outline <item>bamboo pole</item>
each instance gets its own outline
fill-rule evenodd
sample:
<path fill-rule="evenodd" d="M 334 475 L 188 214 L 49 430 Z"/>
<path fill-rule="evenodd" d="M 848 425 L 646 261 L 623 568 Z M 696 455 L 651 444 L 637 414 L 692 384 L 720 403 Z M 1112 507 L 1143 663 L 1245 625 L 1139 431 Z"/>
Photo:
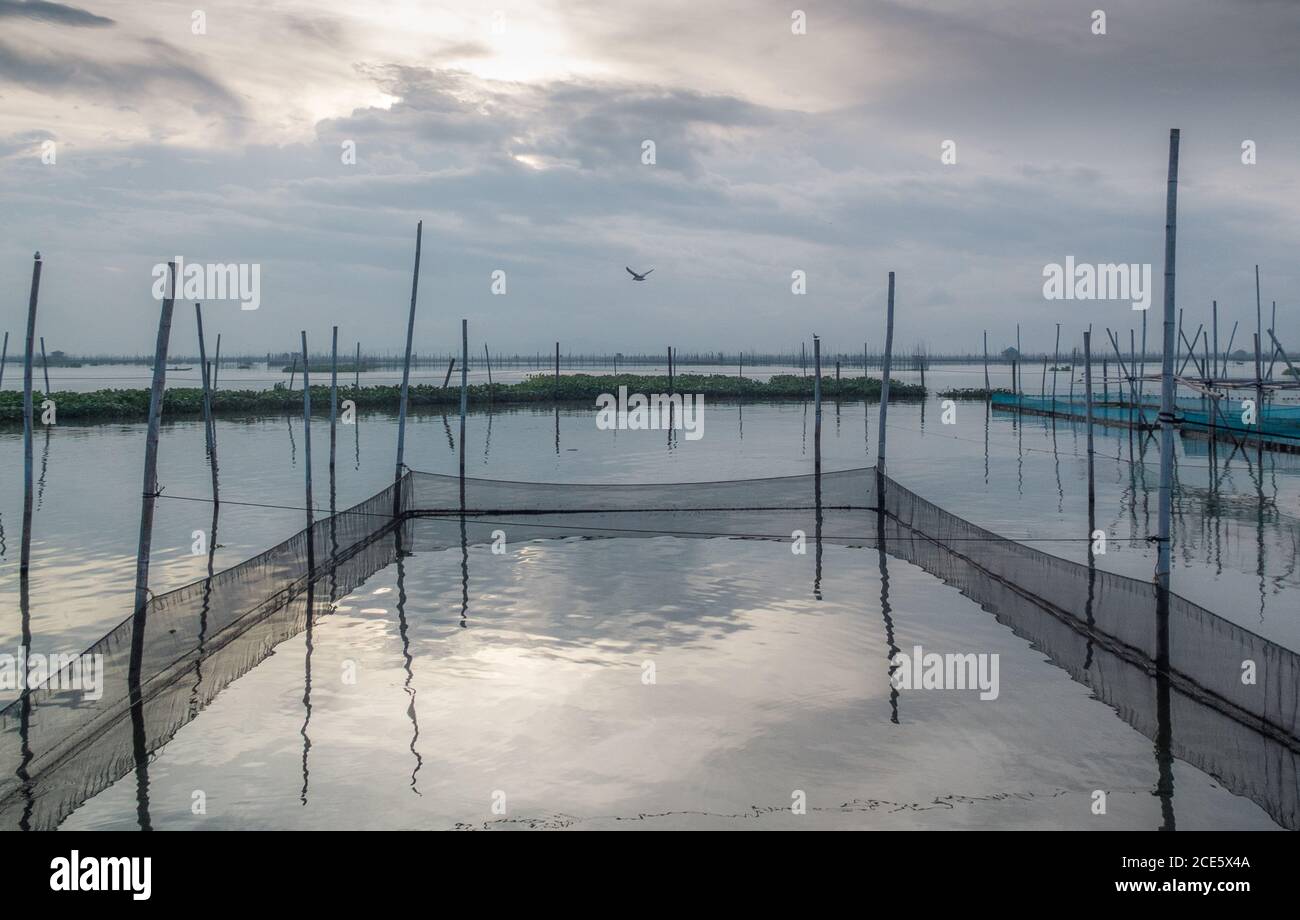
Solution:
<path fill-rule="evenodd" d="M 555 345 L 554 380 L 554 398 L 558 399 L 559 395 L 560 377 L 560 344 L 557 340 Z"/>
<path fill-rule="evenodd" d="M 819 446 L 821 433 L 822 415 L 821 373 L 820 352 L 820 341 L 818 336 L 813 335 L 814 367 L 814 405 L 815 427 L 815 441 Z"/>
<path fill-rule="evenodd" d="M 217 339 L 214 359 L 212 371 L 212 386 L 213 392 L 217 388 L 220 364 L 221 342 L 222 335 L 219 331 Z M 307 359 L 304 356 L 304 361 Z"/>
<path fill-rule="evenodd" d="M 1093 395 L 1091 365 L 1090 330 L 1085 330 L 1083 334 L 1083 341 L 1085 372 L 1085 390 L 1087 434 L 1088 499 L 1090 523 L 1094 518 L 1095 500 L 1094 457 L 1094 444 Z"/>
<path fill-rule="evenodd" d="M 1259 267 L 1256 263 L 1255 269 L 1256 306 L 1257 308 L 1257 336 L 1261 341 L 1263 336 L 1261 299 L 1260 284 Z"/>
<path fill-rule="evenodd" d="M 1178 163 L 1180 133 L 1177 128 L 1170 131 L 1165 238 L 1164 325 L 1163 331 L 1160 426 L 1161 430 L 1161 464 L 1159 494 L 1158 554 L 1156 572 L 1157 585 L 1166 597 L 1170 586 L 1171 549 L 1170 544 L 1173 462 L 1173 425 L 1175 417 L 1175 381 L 1173 368 L 1175 345 L 1175 274 Z M 1167 630 L 1167 621 L 1159 627 Z"/>
<path fill-rule="evenodd" d="M 33 420 L 32 371 L 35 328 L 42 263 L 40 252 L 34 254 L 28 310 L 24 359 L 23 410 L 24 492 L 23 519 L 23 532 L 20 563 L 20 576 L 26 580 L 30 566 L 31 546 L 31 531 L 33 507 Z"/>
<path fill-rule="evenodd" d="M 444 379 L 442 386 L 443 390 L 447 387 L 452 372 L 455 365 L 455 357 L 453 356 L 450 360 Z"/>
<path fill-rule="evenodd" d="M 359 392 L 359 373 L 361 361 L 360 346 L 359 340 L 356 344 L 354 367 L 354 395 Z"/>
<path fill-rule="evenodd" d="M 51 393 L 48 372 L 48 362 L 45 347 L 44 337 L 40 335 L 40 344 L 44 382 L 44 394 L 47 399 Z"/>
<path fill-rule="evenodd" d="M 1052 399 L 1051 403 L 1052 413 L 1054 414 L 1056 410 L 1057 382 L 1059 359 L 1060 323 L 1056 323 L 1056 343 L 1054 349 L 1054 353 L 1052 369 Z"/>
<path fill-rule="evenodd" d="M 1258 333 L 1253 335 L 1254 341 L 1256 408 L 1255 415 L 1259 449 L 1262 455 L 1263 439 L 1262 435 L 1263 425 L 1263 414 L 1264 396 L 1260 337 Z"/>
<path fill-rule="evenodd" d="M 422 220 L 417 223 L 417 233 L 415 257 L 405 348 L 402 383 L 400 391 L 397 453 L 395 466 L 393 518 L 398 517 L 401 507 L 401 489 L 396 487 L 403 475 L 404 463 L 405 424 L 408 402 L 409 380 L 414 323 L 417 300 L 422 238 Z"/>
<path fill-rule="evenodd" d="M 487 343 L 484 343 L 485 363 L 488 377 L 489 387 L 493 386 L 490 356 Z"/>
<path fill-rule="evenodd" d="M 332 482 L 335 470 L 337 440 L 336 435 L 338 400 L 337 396 L 338 344 L 338 325 L 333 325 L 332 331 L 331 374 L 330 399 L 330 444 L 329 467 Z"/>
<path fill-rule="evenodd" d="M 7 348 L 9 337 L 9 331 L 4 332 L 3 344 L 0 348 L 0 388 L 2 388 L 5 365 L 7 360 Z"/>
<path fill-rule="evenodd" d="M 305 456 L 305 508 L 307 529 L 308 577 L 309 585 L 311 580 L 311 574 L 314 569 L 314 539 L 312 531 L 314 520 L 313 508 L 311 446 L 311 400 L 309 376 L 309 363 L 306 331 L 301 330 L 301 343 L 304 371 L 303 408 Z M 313 615 L 309 604 L 308 617 Z"/>
<path fill-rule="evenodd" d="M 1218 321 L 1217 300 L 1212 300 L 1212 320 L 1214 356 L 1212 376 L 1215 378 L 1220 378 L 1220 358 L 1218 328 Z"/>
<path fill-rule="evenodd" d="M 291 393 L 293 385 L 297 366 L 298 356 L 294 354 L 291 367 L 291 375 L 288 389 Z"/>
<path fill-rule="evenodd" d="M 142 651 L 145 609 L 148 599 L 148 581 L 155 502 L 159 493 L 157 481 L 157 459 L 167 357 L 174 304 L 175 282 L 175 263 L 170 261 L 168 292 L 162 303 L 155 352 L 145 456 L 141 519 L 137 555 L 134 606 L 137 629 L 133 629 L 133 649 L 138 642 Z"/>
<path fill-rule="evenodd" d="M 203 381 L 203 415 L 205 426 L 205 441 L 209 457 L 213 455 L 214 435 L 214 427 L 212 417 L 212 407 L 208 373 L 208 364 L 206 352 L 201 310 L 201 304 L 196 302 L 195 307 L 201 370 Z"/>
<path fill-rule="evenodd" d="M 881 387 L 881 403 L 879 415 L 877 472 L 879 477 L 886 473 L 886 421 L 890 384 L 890 378 L 894 321 L 895 273 L 891 270 L 888 274 L 887 323 Z"/>
<path fill-rule="evenodd" d="M 461 373 L 460 413 L 459 463 L 460 475 L 463 481 L 465 470 L 465 440 L 468 394 L 468 382 L 467 375 L 468 353 L 467 319 L 462 318 L 462 350 Z"/>
<path fill-rule="evenodd" d="M 983 330 L 983 365 L 986 399 L 991 397 L 991 391 L 989 375 L 988 362 L 987 330 Z"/>

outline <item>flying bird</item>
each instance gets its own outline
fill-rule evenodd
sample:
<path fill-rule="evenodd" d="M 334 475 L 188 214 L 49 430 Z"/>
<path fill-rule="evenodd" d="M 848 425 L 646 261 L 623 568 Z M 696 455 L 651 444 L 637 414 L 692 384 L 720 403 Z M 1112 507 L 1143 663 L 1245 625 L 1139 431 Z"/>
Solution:
<path fill-rule="evenodd" d="M 637 273 L 630 268 L 625 266 L 626 269 L 632 277 L 634 281 L 642 282 L 647 280 L 647 276 L 655 270 L 652 268 L 643 273 Z"/>

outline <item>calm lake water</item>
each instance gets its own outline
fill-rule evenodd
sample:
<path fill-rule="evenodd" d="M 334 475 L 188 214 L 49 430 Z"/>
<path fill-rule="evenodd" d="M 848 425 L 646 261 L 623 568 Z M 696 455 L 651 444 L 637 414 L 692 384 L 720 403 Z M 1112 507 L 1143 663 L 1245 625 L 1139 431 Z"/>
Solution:
<path fill-rule="evenodd" d="M 912 564 L 861 549 L 827 546 L 820 589 L 813 591 L 812 560 L 779 543 L 661 538 L 534 541 L 496 557 L 488 549 L 419 552 L 380 570 L 318 622 L 232 684 L 152 758 L 148 773 L 154 827 L 391 827 L 513 826 L 1158 827 L 1174 809 L 1178 827 L 1275 827 L 1263 809 L 1182 760 L 1172 764 L 1173 799 L 1159 797 L 1151 742 L 979 605 Z M 890 407 L 889 467 L 892 478 L 955 514 L 1061 557 L 1084 562 L 1088 543 L 1085 441 L 1082 427 L 988 412 L 983 403 L 960 403 L 950 426 L 935 401 Z M 78 652 L 125 618 L 131 603 L 144 425 L 64 425 L 35 432 L 37 490 L 30 623 L 33 650 Z M 685 482 L 812 473 L 813 412 L 808 405 L 708 405 L 700 441 L 653 431 L 598 431 L 592 409 L 523 409 L 472 414 L 466 432 L 467 476 L 558 482 Z M 1300 650 L 1300 461 L 1284 454 L 1209 456 L 1203 440 L 1178 443 L 1174 590 L 1270 640 Z M 231 566 L 301 529 L 305 435 L 300 418 L 217 422 L 221 500 L 215 567 Z M 1108 533 L 1099 569 L 1150 579 L 1159 461 L 1158 438 L 1097 430 L 1097 525 Z M 151 584 L 158 593 L 202 577 L 208 557 L 191 553 L 196 531 L 209 531 L 212 514 L 202 424 L 186 421 L 164 426 Z M 1002 692 L 996 703 L 957 693 L 904 695 L 892 705 L 886 662 L 892 644 L 999 654 Z M 339 429 L 334 502 L 343 509 L 392 482 L 396 421 L 378 412 Z M 0 650 L 20 643 L 17 566 L 21 523 L 21 431 L 0 430 Z M 851 469 L 875 462 L 877 406 L 848 402 L 825 407 L 822 469 Z M 419 413 L 408 420 L 407 461 L 412 468 L 454 474 L 458 419 Z M 80 807 L 64 826 L 134 827 L 137 783 L 128 776 Z M 329 510 L 328 423 L 312 420 L 315 505 Z M 882 621 L 881 586 L 889 578 L 893 640 Z M 1091 794 L 1109 790 L 1108 816 L 1091 814 Z M 792 790 L 806 792 L 809 815 L 790 814 Z M 493 794 L 505 793 L 510 821 L 492 812 Z M 206 794 L 207 815 L 191 813 L 193 791 Z M 642 682 L 645 661 L 654 661 L 656 683 Z"/>

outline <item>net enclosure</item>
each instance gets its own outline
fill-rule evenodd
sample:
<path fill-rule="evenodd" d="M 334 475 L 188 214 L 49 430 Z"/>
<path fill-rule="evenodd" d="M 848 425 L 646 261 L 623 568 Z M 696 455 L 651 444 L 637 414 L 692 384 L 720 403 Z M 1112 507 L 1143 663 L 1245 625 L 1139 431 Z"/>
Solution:
<path fill-rule="evenodd" d="M 1300 830 L 1300 656 L 1174 594 L 1160 599 L 1153 584 L 1057 557 L 990 532 L 927 501 L 872 467 L 784 477 L 716 482 L 612 485 L 517 482 L 408 472 L 395 484 L 347 510 L 324 518 L 254 558 L 153 599 L 86 650 L 104 659 L 103 695 L 93 702 L 51 684 L 28 691 L 0 712 L 0 828 L 53 829 L 82 803 L 129 774 L 147 772 L 148 760 L 222 691 L 374 574 L 408 553 L 446 551 L 490 543 L 503 531 L 512 545 L 535 540 L 628 538 L 731 539 L 789 541 L 801 530 L 817 565 L 825 543 L 871 552 L 867 565 L 890 556 L 911 563 L 958 589 L 1112 707 L 1130 726 L 1153 740 L 1165 769 L 1175 756 L 1217 777 L 1229 790 L 1252 799 L 1282 826 Z M 1241 680 L 1243 661 L 1254 662 L 1258 679 L 1251 685 Z"/>

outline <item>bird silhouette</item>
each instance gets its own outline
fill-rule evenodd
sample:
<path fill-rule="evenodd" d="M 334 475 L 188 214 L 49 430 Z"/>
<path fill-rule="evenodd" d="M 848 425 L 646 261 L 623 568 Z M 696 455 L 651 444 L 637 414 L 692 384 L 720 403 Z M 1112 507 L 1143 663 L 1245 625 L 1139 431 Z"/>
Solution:
<path fill-rule="evenodd" d="M 647 280 L 647 276 L 655 270 L 652 268 L 643 273 L 637 273 L 630 268 L 625 266 L 626 270 L 632 277 L 634 281 L 642 282 Z"/>

